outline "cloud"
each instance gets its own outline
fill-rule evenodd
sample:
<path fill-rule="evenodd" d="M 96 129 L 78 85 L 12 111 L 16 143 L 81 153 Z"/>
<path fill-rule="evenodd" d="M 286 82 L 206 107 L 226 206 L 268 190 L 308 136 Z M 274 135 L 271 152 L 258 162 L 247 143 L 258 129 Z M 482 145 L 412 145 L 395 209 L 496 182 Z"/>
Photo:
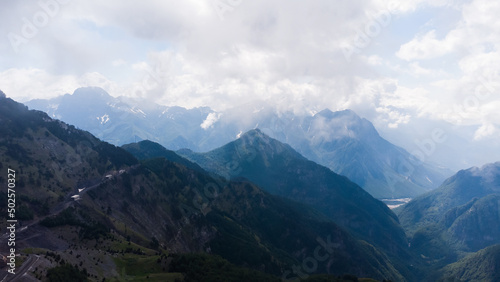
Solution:
<path fill-rule="evenodd" d="M 55 75 L 40 69 L 32 68 L 27 69 L 9 69 L 0 73 L 0 84 L 7 96 L 14 98 L 19 101 L 24 102 L 33 99 L 42 99 L 55 97 L 69 93 L 73 93 L 74 90 L 80 87 L 91 86 L 96 86 L 101 87 L 110 92 L 118 92 L 116 84 L 110 81 L 105 77 L 98 73 L 87 73 L 77 77 L 70 75 Z M 17 94 L 22 92 L 24 95 Z"/>
<path fill-rule="evenodd" d="M 460 119 L 480 125 L 484 120 L 491 121 L 494 110 L 487 107 L 497 101 L 499 55 L 500 37 L 497 32 L 500 24 L 496 19 L 500 5 L 490 1 L 417 0 L 389 3 L 379 0 L 330 1 L 326 0 L 312 1 L 218 1 L 227 4 L 225 9 L 212 5 L 217 1 L 207 0 L 168 1 L 150 0 L 141 2 L 112 0 L 106 1 L 70 1 L 59 9 L 46 25 L 16 53 L 8 43 L 0 43 L 0 86 L 8 95 L 24 100 L 70 93 L 80 86 L 101 86 L 113 96 L 122 95 L 165 104 L 188 107 L 207 106 L 221 110 L 258 100 L 285 110 L 308 113 L 328 108 L 335 110 L 350 108 L 367 118 L 385 120 L 391 128 L 422 116 L 456 122 Z M 31 19 L 42 8 L 35 2 L 8 1 L 0 13 L 4 22 L 0 29 L 3 33 L 20 32 L 24 18 Z M 391 12 L 389 21 L 361 52 L 347 61 L 341 44 L 350 43 L 379 15 Z M 481 107 L 477 110 L 469 107 L 465 113 L 456 111 L 481 83 L 481 78 L 491 81 L 489 89 L 495 89 L 490 97 L 481 100 Z M 441 15 L 446 15 L 450 10 L 459 15 L 440 25 L 435 24 Z M 413 25 L 401 31 L 400 23 Z M 406 34 L 407 29 L 415 34 Z"/>
<path fill-rule="evenodd" d="M 26 21 L 33 22 L 34 15 L 45 10 L 38 3 L 53 3 L 60 0 L 6 1 L 2 2 L 0 32 L 5 37 L 0 42 L 0 88 L 10 97 L 22 102 L 34 98 L 48 98 L 72 92 L 81 86 L 100 86 L 115 97 L 121 95 L 143 101 L 187 107 L 209 106 L 217 111 L 236 108 L 233 112 L 242 115 L 265 106 L 303 114 L 311 114 L 327 108 L 334 110 L 352 109 L 361 116 L 374 122 L 380 132 L 405 132 L 397 144 L 405 146 L 416 140 L 428 138 L 433 126 L 450 122 L 456 130 L 474 128 L 460 136 L 477 144 L 492 144 L 499 137 L 500 103 L 500 20 L 500 2 L 481 0 L 418 0 L 398 1 L 370 0 L 337 1 L 191 0 L 148 0 L 68 1 L 42 25 L 37 27 L 36 34 L 18 46 L 17 52 L 9 41 L 9 33 L 21 34 Z M 361 36 L 369 37 L 347 61 L 343 47 L 354 45 Z M 211 115 L 201 126 L 208 128 L 217 121 L 218 116 Z"/>
<path fill-rule="evenodd" d="M 212 127 L 214 123 L 215 123 L 220 119 L 221 115 L 222 114 L 216 113 L 209 113 L 206 118 L 200 126 L 202 128 L 206 130 L 207 129 Z"/>
<path fill-rule="evenodd" d="M 126 65 L 128 63 L 123 59 L 117 59 L 113 61 L 112 60 L 112 65 L 116 67 L 118 67 Z"/>
<path fill-rule="evenodd" d="M 73 92 L 78 84 L 74 77 L 70 76 L 54 76 L 40 69 L 31 68 L 29 69 L 9 69 L 0 73 L 0 84 L 6 95 L 21 101 L 26 101 L 35 98 L 42 98 L 53 97 Z M 23 93 L 20 96 L 19 93 Z"/>
<path fill-rule="evenodd" d="M 454 53 L 460 57 L 466 56 L 469 54 L 473 54 L 489 52 L 497 49 L 500 42 L 500 38 L 496 32 L 500 28 L 500 24 L 496 16 L 500 11 L 500 3 L 492 1 L 478 0 L 474 0 L 460 4 L 461 17 L 450 30 L 440 30 L 444 35 L 439 38 L 437 29 L 433 29 L 421 34 L 417 34 L 412 40 L 402 45 L 396 55 L 400 58 L 407 61 L 418 60 L 426 60 L 435 58 Z"/>
<path fill-rule="evenodd" d="M 400 111 L 396 110 L 392 110 L 388 108 L 378 107 L 380 108 L 376 108 L 377 112 L 382 113 L 381 117 L 379 117 L 387 126 L 388 128 L 393 129 L 398 128 L 400 124 L 406 124 L 410 121 L 411 117 L 409 114 L 401 113 Z"/>
<path fill-rule="evenodd" d="M 498 129 L 495 125 L 488 123 L 486 123 L 479 127 L 474 134 L 474 140 L 481 140 L 492 136 L 497 133 L 498 133 Z"/>
<path fill-rule="evenodd" d="M 442 56 L 448 54 L 453 51 L 456 43 L 454 38 L 450 37 L 440 40 L 436 38 L 436 30 L 431 30 L 425 34 L 419 35 L 409 42 L 401 46 L 400 50 L 395 54 L 400 58 L 407 61 L 419 60 L 426 59 L 430 59 Z"/>
<path fill-rule="evenodd" d="M 319 96 L 324 89 L 310 86 L 315 82 L 325 85 L 349 85 L 349 76 L 357 76 L 361 72 L 369 73 L 360 62 L 346 63 L 338 43 L 351 35 L 367 20 L 366 11 L 377 9 L 373 4 L 360 1 L 349 3 L 336 3 L 329 1 L 310 3 L 295 1 L 242 1 L 237 6 L 235 1 L 229 2 L 233 6 L 220 17 L 220 12 L 208 1 L 146 1 L 139 3 L 132 1 L 73 1 L 60 7 L 59 11 L 40 31 L 34 38 L 22 46 L 19 54 L 15 54 L 8 45 L 0 51 L 11 56 L 2 57 L 3 65 L 21 71 L 31 68 L 42 70 L 48 77 L 26 75 L 25 79 L 37 79 L 40 84 L 60 77 L 62 84 L 67 84 L 71 75 L 74 87 L 88 73 L 98 74 L 122 87 L 106 86 L 106 89 L 127 89 L 119 94 L 152 99 L 166 104 L 179 103 L 188 107 L 205 103 L 210 106 L 222 108 L 249 101 L 254 97 L 258 99 L 278 95 L 305 100 L 308 94 Z M 41 7 L 19 4 L 13 8 L 16 16 L 7 17 L 12 30 L 17 30 L 23 17 L 31 18 Z M 31 96 L 23 87 L 9 86 L 16 91 L 10 95 Z M 54 89 L 46 86 L 45 96 Z M 352 88 L 340 90 L 353 93 Z M 129 62 L 132 68 L 128 68 L 123 62 Z"/>

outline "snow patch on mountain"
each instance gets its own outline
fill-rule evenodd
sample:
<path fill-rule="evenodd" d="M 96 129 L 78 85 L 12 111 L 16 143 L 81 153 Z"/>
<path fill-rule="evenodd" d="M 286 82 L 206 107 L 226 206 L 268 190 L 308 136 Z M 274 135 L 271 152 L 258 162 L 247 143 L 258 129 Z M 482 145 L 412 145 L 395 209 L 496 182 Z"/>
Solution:
<path fill-rule="evenodd" d="M 97 120 L 99 120 L 101 124 L 107 124 L 105 123 L 109 122 L 110 119 L 108 114 L 106 114 L 101 117 L 97 117 Z"/>
<path fill-rule="evenodd" d="M 144 117 L 146 117 L 147 116 L 145 112 L 140 109 L 132 108 L 131 107 L 130 111 L 135 114 L 139 114 L 143 116 Z"/>

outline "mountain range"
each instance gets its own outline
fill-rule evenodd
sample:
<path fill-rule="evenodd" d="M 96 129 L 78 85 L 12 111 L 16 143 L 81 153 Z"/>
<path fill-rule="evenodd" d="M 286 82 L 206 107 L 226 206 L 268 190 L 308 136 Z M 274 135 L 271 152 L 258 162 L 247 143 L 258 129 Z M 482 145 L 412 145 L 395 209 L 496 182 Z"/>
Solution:
<path fill-rule="evenodd" d="M 329 218 L 309 206 L 269 194 L 247 180 L 239 179 L 228 181 L 221 177 L 210 175 L 194 164 L 168 151 L 164 157 L 148 158 L 140 161 L 123 149 L 101 141 L 90 134 L 65 123 L 51 118 L 43 112 L 32 111 L 2 95 L 0 99 L 0 167 L 14 169 L 16 173 L 17 218 L 22 226 L 16 234 L 17 246 L 22 259 L 37 267 L 24 269 L 23 273 L 35 278 L 50 277 L 84 277 L 97 281 L 104 279 L 154 279 L 158 281 L 197 281 L 195 277 L 204 277 L 204 281 L 276 281 L 279 277 L 313 279 L 316 273 L 335 274 L 324 279 L 343 281 L 338 275 L 350 273 L 358 276 L 403 281 L 407 279 L 400 271 L 402 263 L 389 258 L 383 251 L 347 231 Z M 353 193 L 361 195 L 359 208 L 366 214 L 379 213 L 371 208 L 384 210 L 378 217 L 387 217 L 383 221 L 395 221 L 393 213 L 358 187 Z M 6 202 L 8 197 L 6 192 L 0 192 L 0 198 Z M 6 215 L 6 206 L 2 206 L 0 211 Z M 345 177 L 335 179 L 350 183 Z M 5 252 L 6 245 L 3 241 L 1 251 Z"/>
<path fill-rule="evenodd" d="M 206 153 L 196 153 L 186 150 L 177 151 L 182 155 L 197 163 L 206 170 L 231 179 L 247 179 L 260 186 L 269 193 L 311 205 L 343 227 L 369 242 L 386 250 L 399 250 L 402 246 L 406 246 L 406 240 L 404 232 L 399 225 L 397 217 L 389 209 L 386 205 L 375 199 L 354 183 L 344 176 L 338 175 L 327 168 L 308 160 L 289 146 L 269 137 L 256 128 L 244 134 L 240 138 L 221 147 Z"/>
<path fill-rule="evenodd" d="M 471 208 L 482 201 L 487 199 L 496 195 L 500 195 L 500 162 L 488 164 L 480 168 L 476 167 L 460 171 L 453 176 L 449 178 L 437 189 L 426 194 L 419 196 L 406 205 L 398 209 L 398 214 L 402 224 L 406 228 L 418 228 L 423 225 L 442 221 L 449 224 L 450 220 L 455 220 L 453 216 L 458 216 L 466 211 L 469 213 L 476 210 Z"/>
<path fill-rule="evenodd" d="M 462 170 L 446 180 L 439 188 L 416 198 L 407 204 L 395 210 L 399 217 L 401 223 L 408 235 L 411 246 L 410 251 L 422 256 L 428 263 L 437 266 L 442 266 L 461 258 L 468 254 L 472 255 L 452 267 L 445 268 L 445 273 L 453 273 L 459 277 L 464 274 L 457 272 L 456 265 L 464 266 L 464 261 L 470 261 L 471 257 L 484 255 L 486 251 L 476 254 L 472 254 L 490 246 L 500 243 L 500 162 L 485 165 L 481 168 L 475 167 L 466 170 Z M 498 273 L 498 270 L 492 269 L 493 273 Z M 471 267 L 471 271 L 476 271 Z"/>
<path fill-rule="evenodd" d="M 169 107 L 112 97 L 100 88 L 79 88 L 74 93 L 48 100 L 34 100 L 27 103 L 28 107 L 48 112 L 51 117 L 60 119 L 90 132 L 103 140 L 119 146 L 129 143 L 145 140 L 154 141 L 171 150 L 176 150 L 185 148 L 198 152 L 203 152 L 212 150 L 236 139 L 243 133 L 254 128 L 258 128 L 271 137 L 288 144 L 305 157 L 329 168 L 335 172 L 346 176 L 377 198 L 411 198 L 438 187 L 444 179 L 452 174 L 449 170 L 436 165 L 421 162 L 402 148 L 394 145 L 383 139 L 369 121 L 360 117 L 350 110 L 335 112 L 325 110 L 313 115 L 301 115 L 290 112 L 280 112 L 273 108 L 258 104 L 247 105 L 222 112 L 216 112 L 208 108 L 200 108 L 186 109 L 178 107 Z"/>
<path fill-rule="evenodd" d="M 200 125 L 206 117 L 212 111 L 207 108 L 200 108 L 189 110 L 179 107 L 167 107 L 124 98 L 114 98 L 102 89 L 96 87 L 78 88 L 72 95 L 68 94 L 49 100 L 33 100 L 26 103 L 28 107 L 46 112 L 51 117 L 61 120 L 90 132 L 102 140 L 117 145 L 121 145 L 137 141 L 148 140 L 159 142 L 172 149 L 190 148 L 196 145 L 190 140 L 198 140 L 202 138 L 204 132 Z"/>
<path fill-rule="evenodd" d="M 14 170 L 16 181 L 16 219 L 20 222 L 16 234 L 16 249 L 23 264 L 14 280 L 22 276 L 34 279 L 95 281 L 128 279 L 158 281 L 270 281 L 299 278 L 305 281 L 356 281 L 356 276 L 397 281 L 498 281 L 500 232 L 500 162 L 460 171 L 444 181 L 440 187 L 417 197 L 407 204 L 392 211 L 348 178 L 310 160 L 294 147 L 268 135 L 269 126 L 239 133 L 236 139 L 203 154 L 187 149 L 168 150 L 157 142 L 143 141 L 118 147 L 102 141 L 87 132 L 9 99 L 0 91 L 0 168 Z M 309 118 L 331 122 L 338 119 L 359 120 L 346 127 L 350 138 L 363 139 L 361 131 L 376 140 L 371 124 L 350 111 L 336 112 L 324 111 Z M 0 236 L 1 253 L 7 253 L 8 233 Z M 1 190 L 0 201 L 7 202 L 11 196 Z M 7 206 L 0 206 L 0 212 L 7 214 Z M 211 127 L 207 121 L 200 132 Z M 0 182 L 7 182 L 5 175 L 0 175 Z M 0 276 L 11 275 L 0 269 Z M 220 119 L 212 127 L 220 126 Z M 107 94 L 103 91 L 96 99 Z"/>
<path fill-rule="evenodd" d="M 500 273 L 498 270 L 500 267 L 500 245 L 495 245 L 481 250 L 476 253 L 469 255 L 457 262 L 444 267 L 436 277 L 448 277 L 448 280 L 463 281 L 475 281 L 494 282 L 500 280 Z"/>
<path fill-rule="evenodd" d="M 496 281 L 498 248 L 490 247 L 500 243 L 500 195 L 498 191 L 500 175 L 499 163 L 486 165 L 482 168 L 473 168 L 459 172 L 450 178 L 438 189 L 415 199 L 407 205 L 397 209 L 409 237 L 408 248 L 401 248 L 407 244 L 396 217 L 389 216 L 393 222 L 382 221 L 388 210 L 376 205 L 377 199 L 368 200 L 361 189 L 344 177 L 336 174 L 328 169 L 306 159 L 289 146 L 273 139 L 256 129 L 241 135 L 239 139 L 207 153 L 196 153 L 189 150 L 179 150 L 178 153 L 197 163 L 206 170 L 229 179 L 251 180 L 270 193 L 311 205 L 354 235 L 372 244 L 385 252 L 397 266 L 397 261 L 405 261 L 406 269 L 402 267 L 404 275 L 411 273 L 416 276 L 406 276 L 407 279 L 419 281 L 453 281 L 459 279 L 466 281 Z M 167 155 L 161 145 L 148 141 L 143 141 L 138 143 L 122 146 L 136 156 Z M 370 206 L 371 214 L 367 215 L 359 205 Z M 431 202 L 421 200 L 432 198 Z"/>

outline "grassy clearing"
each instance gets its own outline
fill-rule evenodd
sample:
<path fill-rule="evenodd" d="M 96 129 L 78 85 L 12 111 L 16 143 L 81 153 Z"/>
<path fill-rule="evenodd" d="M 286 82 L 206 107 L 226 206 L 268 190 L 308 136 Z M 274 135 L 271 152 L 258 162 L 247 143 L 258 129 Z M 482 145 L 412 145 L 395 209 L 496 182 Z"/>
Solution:
<path fill-rule="evenodd" d="M 132 254 L 125 254 L 125 255 L 113 258 L 116 265 L 117 269 L 120 274 L 120 279 L 125 279 L 135 281 L 177 281 L 183 281 L 183 275 L 179 273 L 165 273 L 164 269 L 164 265 L 161 261 L 160 256 L 147 256 Z"/>

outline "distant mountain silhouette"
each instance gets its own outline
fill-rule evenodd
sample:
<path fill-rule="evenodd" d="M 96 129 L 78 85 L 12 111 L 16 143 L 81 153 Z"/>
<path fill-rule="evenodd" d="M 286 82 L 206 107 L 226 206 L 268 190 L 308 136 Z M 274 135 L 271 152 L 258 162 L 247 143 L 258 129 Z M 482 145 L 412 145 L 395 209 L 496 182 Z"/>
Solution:
<path fill-rule="evenodd" d="M 242 133 L 255 128 L 259 128 L 271 137 L 288 144 L 304 156 L 331 169 L 335 172 L 346 176 L 377 198 L 400 198 L 416 196 L 439 186 L 445 178 L 451 175 L 450 171 L 428 164 L 418 162 L 405 150 L 390 143 L 381 137 L 369 121 L 360 117 L 350 110 L 335 112 L 326 109 L 314 115 L 299 115 L 289 112 L 281 113 L 266 105 L 256 104 L 246 105 L 218 113 L 208 108 L 199 108 L 189 109 L 160 106 L 153 103 L 134 101 L 124 98 L 114 98 L 99 88 L 80 88 L 72 95 L 66 95 L 48 100 L 33 100 L 26 104 L 33 108 L 45 111 L 52 117 L 58 118 L 90 132 L 102 139 L 119 146 L 143 140 L 152 140 L 171 150 L 185 148 L 199 152 L 212 150 L 238 138 Z"/>
<path fill-rule="evenodd" d="M 445 181 L 442 186 L 428 193 L 414 199 L 407 204 L 395 210 L 399 217 L 402 224 L 410 238 L 411 250 L 423 255 L 429 263 L 433 262 L 437 266 L 453 262 L 465 252 L 475 252 L 486 247 L 500 243 L 500 162 L 488 164 L 480 168 L 474 167 L 466 170 L 462 170 Z"/>

